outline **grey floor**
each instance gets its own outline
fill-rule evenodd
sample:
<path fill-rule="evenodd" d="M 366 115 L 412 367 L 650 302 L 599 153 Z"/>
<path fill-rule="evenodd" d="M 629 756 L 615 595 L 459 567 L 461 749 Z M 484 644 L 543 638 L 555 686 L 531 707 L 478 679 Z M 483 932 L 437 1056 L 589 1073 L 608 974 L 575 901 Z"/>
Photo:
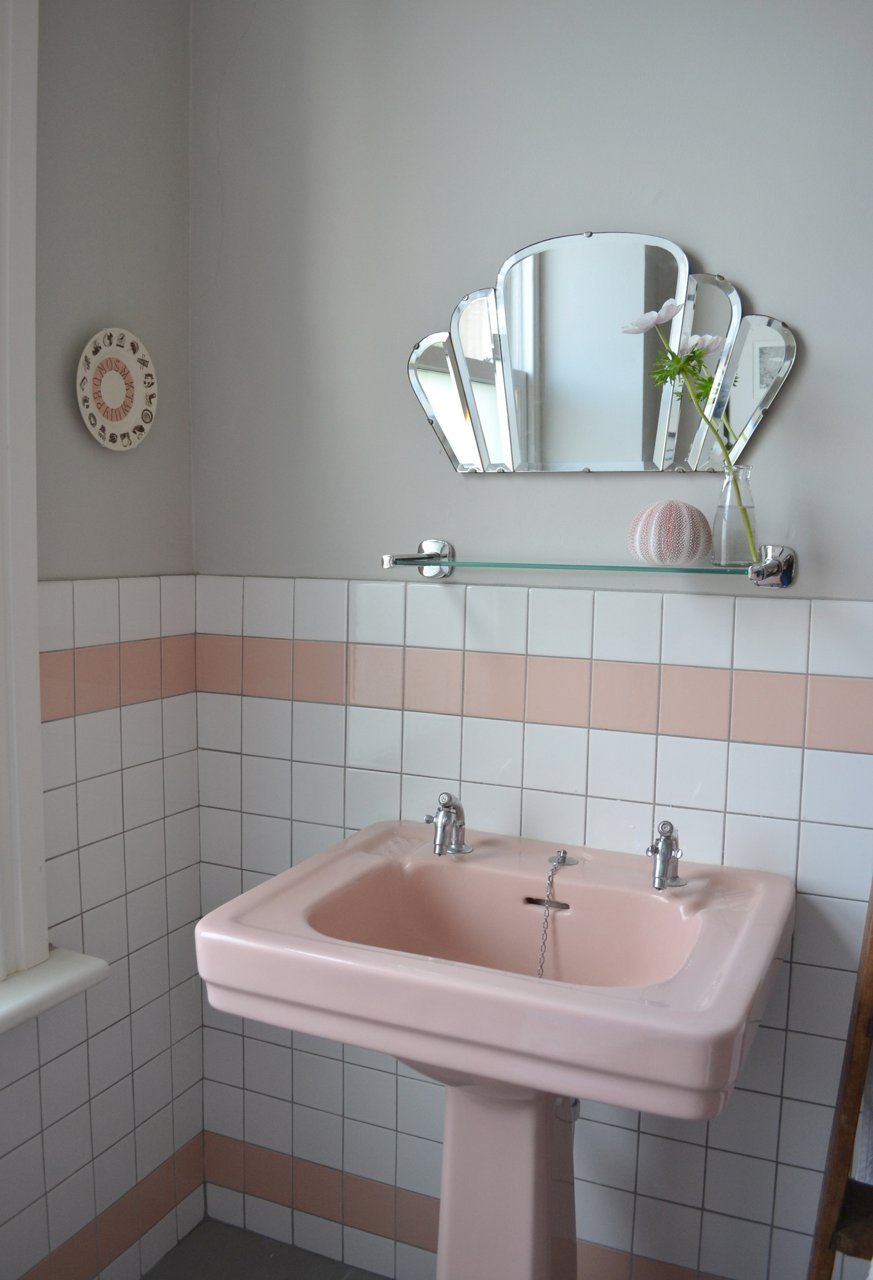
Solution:
<path fill-rule="evenodd" d="M 199 1225 L 147 1273 L 147 1280 L 381 1280 L 376 1275 L 229 1225 L 207 1219 Z"/>

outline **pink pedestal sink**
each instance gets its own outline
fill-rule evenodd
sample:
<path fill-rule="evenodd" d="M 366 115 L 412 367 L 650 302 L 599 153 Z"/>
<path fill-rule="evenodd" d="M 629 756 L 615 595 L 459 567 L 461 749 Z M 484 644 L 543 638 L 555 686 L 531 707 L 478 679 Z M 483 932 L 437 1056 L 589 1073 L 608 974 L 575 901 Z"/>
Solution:
<path fill-rule="evenodd" d="M 651 888 L 651 864 L 642 857 L 586 848 L 567 849 L 578 862 L 558 869 L 552 896 L 564 909 L 551 911 L 543 979 L 537 978 L 546 883 L 553 844 L 469 831 L 473 854 L 436 858 L 427 827 L 411 823 L 381 823 L 370 827 L 208 914 L 196 928 L 198 964 L 215 1008 L 393 1054 L 448 1085 L 438 1261 L 438 1280 L 564 1280 L 575 1275 L 571 1128 L 566 1100 L 578 1097 L 686 1119 L 711 1118 L 722 1109 L 736 1080 L 792 927 L 794 888 L 785 878 L 753 871 L 682 862 L 687 886 L 658 893 Z"/>

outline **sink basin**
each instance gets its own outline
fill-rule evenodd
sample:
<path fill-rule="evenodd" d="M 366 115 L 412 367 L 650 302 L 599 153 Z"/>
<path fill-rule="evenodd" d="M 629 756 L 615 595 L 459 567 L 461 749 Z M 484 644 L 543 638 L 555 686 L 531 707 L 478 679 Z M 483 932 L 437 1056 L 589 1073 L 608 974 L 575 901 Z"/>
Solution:
<path fill-rule="evenodd" d="M 613 1104 L 686 1119 L 709 1118 L 721 1111 L 735 1082 L 792 926 L 794 888 L 785 878 L 761 872 L 682 861 L 687 886 L 658 893 L 651 886 L 651 862 L 637 855 L 568 846 L 578 864 L 559 867 L 555 876 L 543 978 L 537 978 L 551 843 L 469 831 L 473 854 L 436 858 L 429 828 L 412 822 L 373 825 L 211 912 L 197 926 L 197 960 L 211 1003 L 219 1009 L 392 1054 L 451 1084 L 480 1080 Z"/>

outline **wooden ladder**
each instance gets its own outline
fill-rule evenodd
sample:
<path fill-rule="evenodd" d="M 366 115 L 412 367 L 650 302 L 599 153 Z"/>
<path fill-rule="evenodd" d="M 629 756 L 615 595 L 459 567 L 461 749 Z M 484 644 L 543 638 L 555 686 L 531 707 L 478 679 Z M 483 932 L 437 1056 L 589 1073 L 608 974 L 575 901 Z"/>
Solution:
<path fill-rule="evenodd" d="M 873 900 L 872 896 L 868 909 L 844 1060 L 820 1200 L 816 1228 L 807 1280 L 831 1280 L 836 1253 L 867 1259 L 873 1258 L 873 1187 L 850 1177 L 858 1121 L 873 1047 Z"/>

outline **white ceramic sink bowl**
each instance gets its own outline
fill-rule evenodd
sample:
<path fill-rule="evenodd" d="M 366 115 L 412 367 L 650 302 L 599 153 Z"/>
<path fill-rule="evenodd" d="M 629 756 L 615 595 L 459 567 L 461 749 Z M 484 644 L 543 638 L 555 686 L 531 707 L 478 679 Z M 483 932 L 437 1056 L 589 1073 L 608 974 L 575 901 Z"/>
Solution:
<path fill-rule="evenodd" d="M 794 886 L 778 875 L 682 861 L 687 887 L 657 892 L 651 888 L 651 862 L 643 857 L 586 848 L 568 848 L 578 865 L 561 867 L 555 878 L 554 899 L 570 909 L 551 911 L 545 977 L 536 978 L 544 911 L 526 898 L 543 899 L 554 844 L 469 831 L 472 855 L 435 857 L 430 828 L 414 823 L 380 823 L 368 828 L 213 911 L 197 927 L 197 960 L 212 1004 L 221 1010 L 393 1054 L 450 1083 L 480 1079 L 691 1119 L 712 1117 L 722 1108 L 737 1076 L 789 935 L 793 916 Z"/>

